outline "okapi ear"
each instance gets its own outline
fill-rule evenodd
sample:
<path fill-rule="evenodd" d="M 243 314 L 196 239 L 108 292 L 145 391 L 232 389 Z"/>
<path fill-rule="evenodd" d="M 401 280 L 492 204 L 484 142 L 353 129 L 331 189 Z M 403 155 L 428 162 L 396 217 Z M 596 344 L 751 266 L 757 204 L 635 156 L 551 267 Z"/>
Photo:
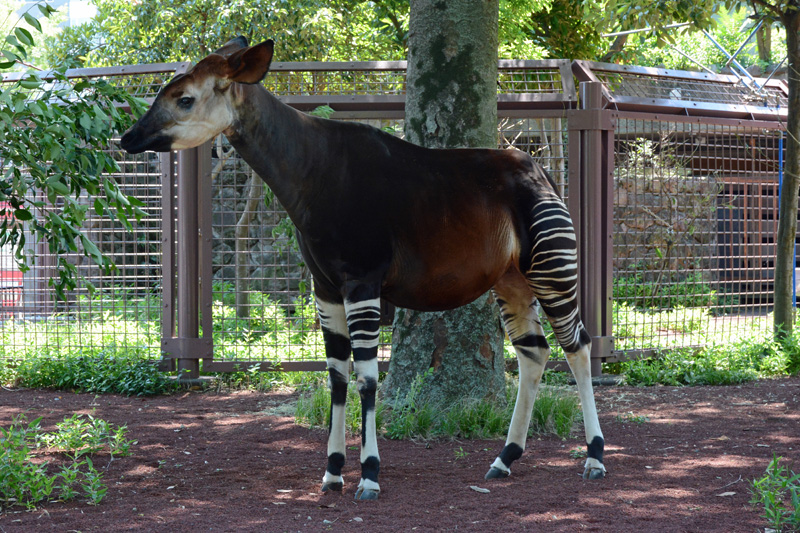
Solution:
<path fill-rule="evenodd" d="M 273 55 L 274 49 L 274 41 L 270 39 L 264 42 L 254 46 L 240 50 L 232 55 L 228 58 L 228 65 L 230 69 L 230 74 L 226 76 L 229 81 L 250 84 L 254 84 L 260 82 L 266 75 L 269 69 Z"/>
<path fill-rule="evenodd" d="M 239 50 L 247 47 L 249 43 L 246 37 L 241 35 L 232 39 L 227 42 L 221 47 L 212 53 L 225 57 L 228 57 Z"/>

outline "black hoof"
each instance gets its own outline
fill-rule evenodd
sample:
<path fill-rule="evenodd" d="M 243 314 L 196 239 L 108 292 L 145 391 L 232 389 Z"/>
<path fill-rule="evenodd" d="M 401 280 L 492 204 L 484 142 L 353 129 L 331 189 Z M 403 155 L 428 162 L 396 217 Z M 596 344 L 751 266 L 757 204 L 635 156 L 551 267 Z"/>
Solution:
<path fill-rule="evenodd" d="M 509 473 L 492 466 L 485 476 L 485 480 L 507 478 L 509 475 Z"/>
<path fill-rule="evenodd" d="M 583 474 L 583 479 L 593 480 L 597 479 L 601 479 L 605 477 L 605 471 L 601 468 L 587 468 Z"/>
<path fill-rule="evenodd" d="M 355 498 L 357 500 L 377 500 L 380 492 L 373 490 L 369 489 L 365 489 L 359 488 L 356 493 Z"/>
<path fill-rule="evenodd" d="M 322 492 L 326 492 L 331 491 L 341 492 L 343 488 L 343 482 L 333 482 L 331 483 L 323 483 L 322 488 Z"/>

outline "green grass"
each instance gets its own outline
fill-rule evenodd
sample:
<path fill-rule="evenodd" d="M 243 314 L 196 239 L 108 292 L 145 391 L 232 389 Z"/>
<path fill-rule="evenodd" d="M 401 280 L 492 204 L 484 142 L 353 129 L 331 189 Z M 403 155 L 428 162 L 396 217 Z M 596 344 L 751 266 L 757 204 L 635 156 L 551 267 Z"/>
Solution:
<path fill-rule="evenodd" d="M 149 395 L 166 393 L 175 389 L 175 383 L 168 375 L 158 371 L 154 365 L 160 358 L 161 337 L 160 304 L 153 296 L 134 297 L 119 288 L 106 291 L 97 291 L 92 297 L 80 296 L 75 312 L 28 320 L 7 320 L 0 322 L 0 383 L 33 388 L 38 387 L 97 393 L 117 393 L 129 395 Z M 214 325 L 215 360 L 249 360 L 270 362 L 305 359 L 324 360 L 324 346 L 319 329 L 314 326 L 316 312 L 313 300 L 298 298 L 288 307 L 279 305 L 266 295 L 254 293 L 250 297 L 250 318 L 237 318 L 230 287 L 215 284 Z M 282 386 L 302 386 L 305 379 L 301 373 L 262 373 L 245 369 L 240 372 L 218 375 L 217 388 L 224 389 L 248 387 L 263 391 Z"/>
<path fill-rule="evenodd" d="M 707 346 L 698 350 L 687 349 L 666 351 L 660 357 L 605 365 L 604 371 L 608 373 L 621 374 L 626 384 L 640 386 L 649 386 L 658 384 L 678 386 L 685 385 L 727 385 L 791 374 L 797 372 L 800 349 L 799 336 L 795 335 L 781 343 L 768 339 L 759 340 L 748 338 L 729 344 Z"/>
<path fill-rule="evenodd" d="M 126 427 L 113 427 L 103 420 L 88 416 L 76 415 L 64 419 L 52 433 L 41 430 L 41 417 L 29 422 L 23 414 L 14 418 L 9 427 L 0 428 L 0 510 L 18 506 L 33 509 L 42 503 L 54 500 L 67 501 L 81 498 L 91 504 L 98 504 L 104 497 L 107 489 L 102 482 L 102 472 L 95 468 L 91 456 L 101 453 L 120 456 L 128 455 L 134 442 L 126 440 Z"/>
<path fill-rule="evenodd" d="M 800 474 L 796 473 L 780 463 L 783 458 L 775 455 L 767 468 L 764 477 L 752 480 L 750 489 L 751 493 L 751 505 L 762 508 L 763 516 L 775 531 L 786 533 L 800 531 Z"/>
<path fill-rule="evenodd" d="M 48 355 L 36 355 L 19 361 L 12 367 L 6 369 L 6 373 L 13 372 L 14 381 L 19 385 L 30 388 L 50 388 L 80 392 L 99 393 L 112 393 L 141 396 L 161 394 L 175 390 L 177 385 L 169 376 L 159 371 L 151 360 L 125 354 L 106 355 L 102 354 L 53 358 Z"/>
<path fill-rule="evenodd" d="M 670 283 L 657 284 L 653 282 L 645 282 L 642 272 L 635 272 L 628 276 L 618 276 L 614 278 L 613 294 L 616 301 L 642 309 L 664 309 L 686 307 L 698 307 L 702 308 L 717 305 L 718 301 L 717 292 L 705 282 L 701 273 L 691 273 L 678 280 L 674 280 Z"/>
<path fill-rule="evenodd" d="M 501 405 L 486 401 L 467 401 L 447 406 L 437 405 L 418 399 L 418 388 L 413 387 L 404 402 L 391 406 L 379 401 L 376 410 L 378 432 L 391 439 L 430 438 L 494 438 L 505 435 L 511 420 L 516 392 L 516 384 L 509 384 L 506 393 L 506 402 Z M 533 410 L 530 434 L 553 434 L 566 439 L 581 419 L 579 402 L 574 392 L 565 388 L 542 385 Z M 327 428 L 329 423 L 330 393 L 321 383 L 318 387 L 301 395 L 297 404 L 295 416 L 297 423 L 308 426 Z M 360 399 L 352 384 L 349 389 L 346 410 L 346 430 L 353 435 L 361 432 L 361 416 Z"/>
<path fill-rule="evenodd" d="M 633 423 L 638 425 L 642 425 L 650 421 L 649 417 L 642 415 L 636 415 L 632 412 L 627 412 L 629 413 L 617 415 L 616 418 L 617 421 L 623 423 Z"/>
<path fill-rule="evenodd" d="M 174 383 L 152 365 L 161 358 L 160 298 L 156 295 L 138 295 L 122 289 L 111 289 L 80 298 L 75 312 L 28 320 L 6 320 L 0 323 L 0 382 L 29 387 L 44 387 L 90 392 L 135 395 L 160 394 L 174 390 Z M 711 303 L 712 290 L 695 276 L 674 285 L 652 288 L 635 277 L 614 282 L 618 300 L 613 303 L 615 350 L 653 349 L 665 354 L 658 359 L 606 365 L 605 371 L 624 375 L 628 384 L 713 385 L 739 383 L 750 380 L 800 372 L 800 344 L 797 333 L 785 343 L 772 343 L 768 317 L 759 317 L 715 327 L 712 307 L 684 307 Z M 313 298 L 301 297 L 286 305 L 258 292 L 249 294 L 249 318 L 237 317 L 233 286 L 215 283 L 213 297 L 215 361 L 263 361 L 324 360 L 324 345 L 316 319 Z M 304 373 L 262 373 L 250 367 L 237 372 L 215 375 L 217 390 L 244 388 L 265 391 L 280 387 L 313 388 L 315 380 Z M 389 432 L 423 434 L 434 430 L 434 417 L 421 407 L 406 417 L 409 427 L 390 426 Z M 566 384 L 570 374 L 547 372 L 543 382 L 553 385 Z M 649 298 L 649 303 L 674 307 L 655 310 L 638 306 Z M 563 357 L 549 333 L 554 357 Z M 515 357 L 513 347 L 506 342 L 506 357 Z"/>

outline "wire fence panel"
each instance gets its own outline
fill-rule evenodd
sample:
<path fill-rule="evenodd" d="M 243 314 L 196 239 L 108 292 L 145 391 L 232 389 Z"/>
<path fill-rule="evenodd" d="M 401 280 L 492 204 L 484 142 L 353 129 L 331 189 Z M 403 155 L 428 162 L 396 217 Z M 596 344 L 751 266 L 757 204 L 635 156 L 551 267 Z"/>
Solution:
<path fill-rule="evenodd" d="M 85 198 L 88 209 L 83 231 L 117 266 L 112 272 L 103 272 L 79 252 L 67 257 L 96 289 L 91 293 L 85 285 L 67 293 L 67 301 L 57 301 L 48 281 L 57 274 L 52 256 L 44 243 L 38 243 L 28 234 L 25 253 L 36 258 L 31 267 L 25 274 L 17 270 L 10 246 L 0 247 L 0 359 L 11 361 L 37 356 L 58 359 L 73 357 L 114 358 L 125 356 L 156 358 L 161 357 L 161 244 L 161 175 L 160 160 L 156 154 L 127 155 L 114 141 L 111 148 L 121 170 L 109 177 L 117 181 L 122 191 L 141 200 L 146 214 L 140 221 L 132 220 L 133 230 L 129 232 L 118 222 L 97 214 Z M 189 63 L 165 64 L 71 70 L 66 74 L 70 79 L 86 78 L 101 79 L 143 98 L 152 99 L 164 83 L 176 73 L 186 69 Z M 14 74 L 2 77 L 2 85 L 13 83 L 19 76 Z"/>
<path fill-rule="evenodd" d="M 617 350 L 650 350 L 718 344 L 758 332 L 765 333 L 771 329 L 768 313 L 771 309 L 782 131 L 738 126 L 731 123 L 670 122 L 648 119 L 619 119 L 615 133 L 614 206 L 614 336 Z"/>
<path fill-rule="evenodd" d="M 737 80 L 700 74 L 564 61 L 502 61 L 498 76 L 498 147 L 525 150 L 548 171 L 566 201 L 570 168 L 580 166 L 568 154 L 568 115 L 578 104 L 572 72 L 582 81 L 603 81 L 609 109 L 614 109 L 613 178 L 613 350 L 619 356 L 714 343 L 770 330 L 779 179 L 783 145 L 780 120 L 761 118 L 786 105 L 782 82 L 770 81 L 760 90 L 747 89 Z M 162 354 L 162 312 L 169 298 L 170 320 L 175 321 L 175 286 L 162 287 L 162 253 L 176 249 L 174 235 L 163 234 L 162 176 L 175 176 L 155 154 L 128 155 L 113 146 L 121 171 L 115 176 L 124 191 L 144 201 L 147 214 L 130 233 L 108 218 L 91 214 L 83 230 L 119 265 L 114 272 L 102 273 L 79 253 L 71 258 L 97 289 L 92 295 L 85 288 L 71 292 L 66 302 L 56 302 L 48 284 L 55 263 L 41 244 L 28 244 L 38 258 L 33 268 L 25 274 L 18 272 L 7 248 L 0 249 L 0 358 L 22 358 L 30 354 L 59 358 L 77 355 L 105 357 L 128 355 L 156 358 Z M 324 350 L 312 294 L 312 281 L 299 253 L 292 224 L 271 192 L 221 137 L 214 142 L 211 165 L 211 263 L 213 362 L 236 364 L 302 362 L 324 363 Z M 406 62 L 351 63 L 275 63 L 265 85 L 288 104 L 307 111 L 326 102 L 336 109 L 336 119 L 360 120 L 402 137 Z M 189 67 L 183 63 L 71 71 L 70 76 L 99 77 L 150 100 L 173 74 Z M 379 359 L 385 363 L 390 355 L 391 327 L 383 326 Z M 592 129 L 592 114 L 584 114 L 587 126 Z M 740 121 L 714 117 L 736 116 Z"/>
<path fill-rule="evenodd" d="M 102 272 L 79 252 L 67 257 L 96 289 L 92 294 L 85 286 L 67 293 L 67 301 L 57 301 L 48 282 L 56 274 L 52 258 L 42 243 L 28 245 L 29 251 L 37 256 L 35 264 L 24 274 L 17 270 L 8 249 L 4 248 L 0 254 L 4 293 L 9 296 L 4 299 L 0 324 L 1 358 L 21 359 L 34 355 L 57 359 L 77 356 L 107 358 L 123 356 L 159 357 L 161 340 L 161 242 L 160 167 L 158 157 L 153 153 L 134 156 L 123 156 L 124 152 L 116 151 L 121 173 L 111 176 L 119 181 L 121 190 L 142 200 L 146 215 L 139 221 L 133 221 L 134 230 L 128 231 L 119 223 L 88 209 L 84 231 L 103 253 L 111 257 L 117 267 L 111 272 Z"/>

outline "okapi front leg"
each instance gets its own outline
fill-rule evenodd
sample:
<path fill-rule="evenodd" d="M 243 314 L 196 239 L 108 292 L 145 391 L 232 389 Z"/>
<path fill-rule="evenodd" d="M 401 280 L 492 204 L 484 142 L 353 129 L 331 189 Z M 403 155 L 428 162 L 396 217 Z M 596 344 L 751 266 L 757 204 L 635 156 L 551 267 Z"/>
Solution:
<path fill-rule="evenodd" d="M 356 499 L 367 500 L 377 499 L 380 491 L 378 480 L 380 465 L 380 458 L 378 453 L 375 402 L 378 378 L 377 352 L 379 339 L 380 309 L 379 288 L 361 285 L 354 288 L 345 300 L 345 305 L 348 327 L 350 334 L 358 390 L 360 395 L 362 408 L 362 434 L 361 463 L 362 475 L 356 495 Z"/>
<path fill-rule="evenodd" d="M 341 491 L 343 487 L 342 469 L 344 465 L 346 456 L 345 427 L 345 415 L 349 370 L 350 342 L 345 316 L 344 305 L 326 302 L 317 297 L 317 304 L 326 351 L 331 397 L 329 434 L 327 452 L 327 466 L 323 480 L 322 491 Z"/>

